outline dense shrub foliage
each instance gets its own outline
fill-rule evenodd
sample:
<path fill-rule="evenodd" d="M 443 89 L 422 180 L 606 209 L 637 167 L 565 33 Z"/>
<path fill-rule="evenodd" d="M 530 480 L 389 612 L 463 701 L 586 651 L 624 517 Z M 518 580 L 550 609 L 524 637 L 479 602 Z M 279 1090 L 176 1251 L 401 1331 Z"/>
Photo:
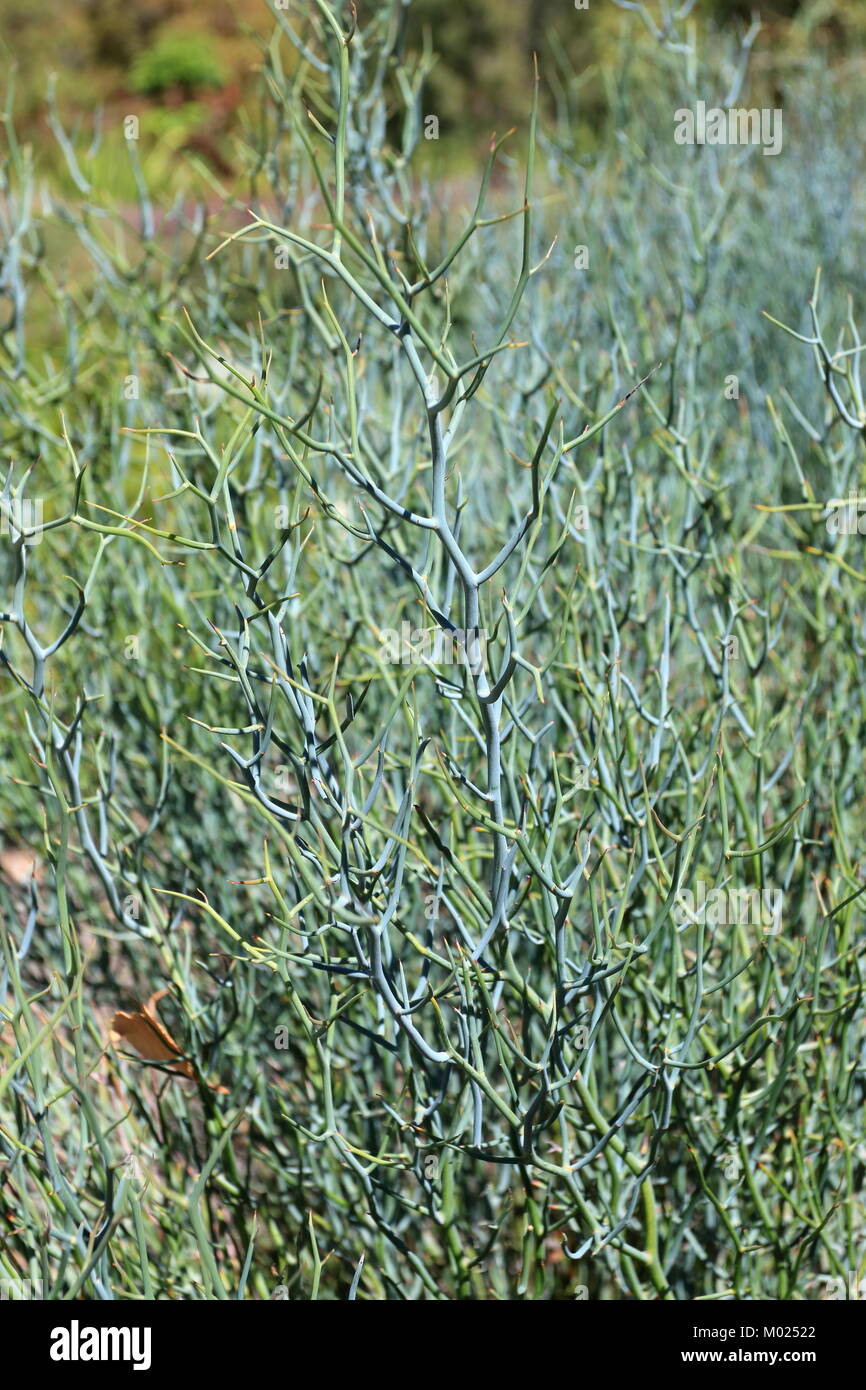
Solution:
<path fill-rule="evenodd" d="M 611 132 L 591 161 L 577 147 L 582 76 L 556 74 L 554 119 L 538 120 L 538 73 L 527 64 L 523 129 L 494 139 L 472 189 L 438 179 L 425 81 L 432 61 L 407 43 L 401 3 L 389 0 L 361 16 L 317 0 L 262 42 L 261 99 L 246 121 L 239 188 L 164 205 L 133 124 L 100 133 L 128 158 L 140 197 L 128 207 L 95 182 L 99 139 L 54 126 L 77 196 L 50 195 L 10 124 L 4 179 L 0 426 L 8 468 L 0 508 L 4 1008 L 0 1089 L 4 1277 L 39 1277 L 54 1298 L 667 1299 L 848 1297 L 863 1260 L 863 586 L 866 576 L 858 518 L 866 419 L 860 382 L 862 147 L 843 146 L 856 87 L 814 60 L 787 85 L 783 150 L 676 144 L 674 112 L 685 105 L 749 106 L 751 29 L 739 45 L 688 23 L 651 26 L 625 13 L 620 67 L 606 75 Z"/>
<path fill-rule="evenodd" d="M 163 39 L 138 57 L 132 67 L 131 80 L 133 90 L 149 93 L 160 93 L 175 87 L 186 93 L 193 93 L 197 88 L 220 86 L 225 80 L 222 70 L 206 43 L 192 35 L 180 35 Z"/>

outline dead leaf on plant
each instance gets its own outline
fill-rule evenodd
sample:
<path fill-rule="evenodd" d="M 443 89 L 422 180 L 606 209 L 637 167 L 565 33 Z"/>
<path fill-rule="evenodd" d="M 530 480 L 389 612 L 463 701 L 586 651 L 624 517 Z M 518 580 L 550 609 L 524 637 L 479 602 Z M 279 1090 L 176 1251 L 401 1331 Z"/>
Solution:
<path fill-rule="evenodd" d="M 168 991 L 163 989 L 154 993 L 145 1005 L 135 1012 L 116 1011 L 109 1023 L 110 1041 L 116 1046 L 123 1043 L 131 1047 L 148 1061 L 165 1062 L 171 1063 L 169 1070 L 195 1081 L 195 1073 L 191 1062 L 183 1057 L 181 1049 L 157 1017 L 156 1004 Z M 210 1087 L 221 1094 L 227 1094 L 229 1089 L 220 1085 Z"/>

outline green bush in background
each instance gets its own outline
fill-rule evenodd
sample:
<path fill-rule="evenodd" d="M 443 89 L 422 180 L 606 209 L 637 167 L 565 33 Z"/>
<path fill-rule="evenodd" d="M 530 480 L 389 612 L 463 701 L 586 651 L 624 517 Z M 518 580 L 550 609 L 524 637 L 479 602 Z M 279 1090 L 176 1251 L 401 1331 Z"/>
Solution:
<path fill-rule="evenodd" d="M 178 34 L 164 36 L 151 48 L 137 56 L 131 67 L 131 86 L 134 91 L 152 94 L 158 94 L 177 87 L 189 98 L 201 88 L 222 86 L 226 79 L 224 71 L 206 42 L 199 36 Z"/>

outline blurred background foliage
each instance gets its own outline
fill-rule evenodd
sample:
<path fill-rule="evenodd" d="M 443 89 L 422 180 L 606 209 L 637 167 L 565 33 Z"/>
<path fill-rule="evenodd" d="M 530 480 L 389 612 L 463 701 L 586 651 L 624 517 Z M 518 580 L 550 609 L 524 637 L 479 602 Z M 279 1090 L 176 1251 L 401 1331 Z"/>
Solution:
<path fill-rule="evenodd" d="M 105 129 L 118 128 L 128 113 L 141 116 L 144 148 L 159 166 L 148 171 L 165 180 L 165 193 L 173 192 L 190 173 L 177 159 L 178 150 L 198 156 L 223 179 L 240 174 L 243 164 L 236 153 L 255 89 L 274 15 L 289 25 L 303 13 L 304 1 L 221 0 L 204 8 L 184 0 L 152 0 L 140 5 L 117 0 L 53 0 L 36 8 L 27 0 L 0 0 L 0 67 L 15 70 L 11 104 L 20 138 L 33 140 L 42 171 L 63 181 L 66 176 L 47 125 L 46 98 L 50 73 L 57 73 L 57 103 L 64 120 L 91 122 L 98 110 Z M 438 116 L 441 137 L 430 155 L 452 173 L 469 167 L 493 128 L 501 131 L 523 120 L 529 98 L 527 54 L 537 51 L 548 110 L 555 108 L 564 72 L 582 72 L 579 112 L 571 112 L 578 149 L 591 150 L 610 115 L 609 88 L 623 62 L 623 43 L 631 18 L 611 0 L 590 0 L 585 10 L 565 0 L 461 0 L 418 0 L 405 11 L 406 46 L 421 53 L 429 44 L 437 55 L 426 88 L 428 113 Z M 697 0 L 692 21 L 742 30 L 757 15 L 764 27 L 751 78 L 778 102 L 784 100 L 785 86 L 819 49 L 839 63 L 862 49 L 866 31 L 866 6 L 859 0 Z M 134 195 L 126 158 L 107 172 L 121 198 Z M 365 3 L 358 0 L 359 20 L 363 23 Z"/>

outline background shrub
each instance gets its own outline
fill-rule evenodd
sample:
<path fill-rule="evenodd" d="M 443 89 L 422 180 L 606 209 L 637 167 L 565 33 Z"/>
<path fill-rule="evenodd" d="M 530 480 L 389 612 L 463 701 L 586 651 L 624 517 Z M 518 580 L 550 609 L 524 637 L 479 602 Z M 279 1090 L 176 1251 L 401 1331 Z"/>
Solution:
<path fill-rule="evenodd" d="M 224 71 L 206 42 L 201 37 L 190 34 L 170 34 L 159 39 L 155 45 L 137 56 L 131 67 L 131 86 L 134 91 L 158 95 L 172 88 L 179 88 L 188 98 L 201 88 L 221 86 L 226 81 Z"/>

